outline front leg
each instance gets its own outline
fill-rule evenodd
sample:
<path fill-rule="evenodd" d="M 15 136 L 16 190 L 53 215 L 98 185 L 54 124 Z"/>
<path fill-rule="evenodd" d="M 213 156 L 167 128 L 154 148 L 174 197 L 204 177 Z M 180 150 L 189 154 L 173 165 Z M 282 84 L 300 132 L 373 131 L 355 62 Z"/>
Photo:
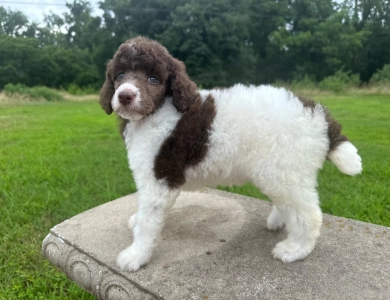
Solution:
<path fill-rule="evenodd" d="M 156 187 L 151 187 L 147 190 L 138 190 L 138 210 L 135 216 L 130 219 L 134 221 L 133 226 L 133 231 L 134 239 L 132 245 L 120 252 L 117 258 L 117 262 L 122 270 L 132 271 L 136 271 L 143 265 L 147 264 L 150 260 L 160 234 L 164 224 L 165 213 L 170 206 L 174 203 L 180 192 L 179 190 L 168 190 L 160 186 L 154 186 Z"/>
<path fill-rule="evenodd" d="M 128 223 L 128 225 L 131 230 L 133 230 L 137 223 L 137 214 L 135 213 L 129 218 Z M 177 197 L 178 196 L 171 198 L 170 198 L 166 205 L 165 212 L 166 213 L 173 207 L 176 201 Z"/>

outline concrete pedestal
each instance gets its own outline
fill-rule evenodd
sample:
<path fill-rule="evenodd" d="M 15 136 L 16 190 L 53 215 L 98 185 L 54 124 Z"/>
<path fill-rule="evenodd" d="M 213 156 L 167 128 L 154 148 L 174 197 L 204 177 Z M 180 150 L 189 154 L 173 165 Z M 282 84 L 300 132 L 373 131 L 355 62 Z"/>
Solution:
<path fill-rule="evenodd" d="M 160 242 L 150 263 L 134 273 L 120 271 L 115 261 L 117 254 L 131 244 L 132 233 L 128 226 L 128 219 L 136 210 L 136 194 L 118 199 L 84 212 L 54 227 L 43 242 L 42 251 L 47 258 L 70 278 L 99 299 L 210 299 L 390 299 L 390 229 L 384 227 L 333 216 L 325 215 L 321 235 L 315 249 L 305 260 L 287 264 L 273 258 L 271 252 L 275 244 L 286 237 L 285 231 L 273 232 L 266 228 L 266 219 L 271 207 L 271 203 L 243 196 L 208 189 L 197 193 L 182 193 L 167 218 Z"/>

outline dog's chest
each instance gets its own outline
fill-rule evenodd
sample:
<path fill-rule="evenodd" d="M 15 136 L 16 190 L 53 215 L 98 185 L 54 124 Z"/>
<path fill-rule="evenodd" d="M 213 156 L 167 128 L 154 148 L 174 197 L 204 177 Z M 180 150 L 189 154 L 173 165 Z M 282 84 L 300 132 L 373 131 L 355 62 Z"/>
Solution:
<path fill-rule="evenodd" d="M 181 116 L 176 110 L 171 103 L 167 102 L 157 112 L 141 120 L 128 123 L 124 132 L 124 136 L 130 168 L 135 171 L 147 168 L 153 169 L 154 160 L 158 153 L 162 144 L 171 134 Z"/>

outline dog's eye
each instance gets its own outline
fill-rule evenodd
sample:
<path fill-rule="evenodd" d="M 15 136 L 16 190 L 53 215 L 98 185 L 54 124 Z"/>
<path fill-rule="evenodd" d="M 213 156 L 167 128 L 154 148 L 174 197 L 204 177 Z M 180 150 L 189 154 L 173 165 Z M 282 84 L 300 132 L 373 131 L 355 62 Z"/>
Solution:
<path fill-rule="evenodd" d="M 122 80 L 125 76 L 124 73 L 120 73 L 117 77 L 116 79 L 118 80 Z"/>
<path fill-rule="evenodd" d="M 148 81 L 153 84 L 155 84 L 159 83 L 159 81 L 157 77 L 153 76 L 152 76 L 150 77 L 149 77 Z"/>

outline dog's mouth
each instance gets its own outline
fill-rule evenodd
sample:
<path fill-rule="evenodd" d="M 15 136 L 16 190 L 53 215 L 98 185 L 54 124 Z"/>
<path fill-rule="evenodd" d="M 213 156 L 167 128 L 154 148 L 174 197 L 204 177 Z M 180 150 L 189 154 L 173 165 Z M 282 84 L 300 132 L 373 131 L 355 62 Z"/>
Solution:
<path fill-rule="evenodd" d="M 132 121 L 136 121 L 141 119 L 148 115 L 148 109 L 145 109 L 142 104 L 142 101 L 139 90 L 133 84 L 125 83 L 118 88 L 115 93 L 112 99 L 111 104 L 113 109 L 116 114 L 125 119 Z"/>
<path fill-rule="evenodd" d="M 114 100 L 113 98 L 112 105 L 113 109 L 116 114 L 121 117 L 128 120 L 132 121 L 136 121 L 145 118 L 148 114 L 145 110 L 140 107 L 135 106 L 134 104 L 130 104 L 124 105 L 122 104 L 118 105 L 114 105 Z"/>

